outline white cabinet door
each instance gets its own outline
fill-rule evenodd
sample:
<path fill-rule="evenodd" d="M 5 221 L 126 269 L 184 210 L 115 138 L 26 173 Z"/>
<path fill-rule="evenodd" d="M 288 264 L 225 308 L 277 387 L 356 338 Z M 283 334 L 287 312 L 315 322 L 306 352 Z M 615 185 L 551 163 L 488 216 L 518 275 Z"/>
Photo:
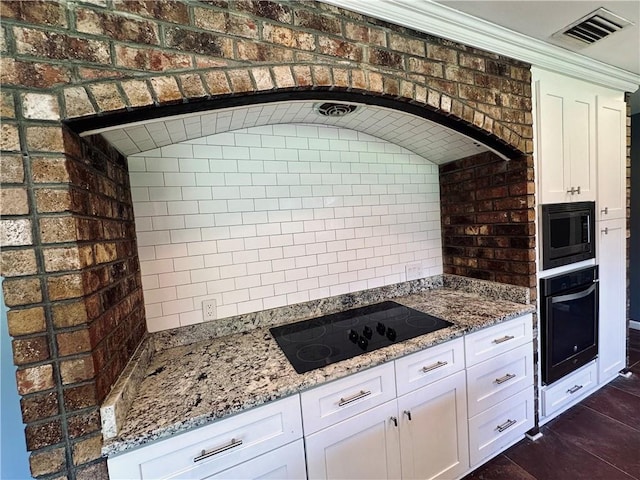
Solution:
<path fill-rule="evenodd" d="M 626 266 L 626 219 L 618 219 L 599 223 L 600 232 L 598 249 L 599 253 L 599 339 L 598 382 L 601 384 L 608 381 L 617 375 L 618 371 L 625 367 L 626 357 L 626 282 L 625 278 Z"/>
<path fill-rule="evenodd" d="M 567 187 L 567 190 L 576 189 L 578 193 L 570 194 L 570 201 L 596 201 L 596 161 L 595 98 L 593 94 L 583 94 L 577 89 L 568 96 L 568 111 L 564 118 L 565 124 L 565 131 L 568 132 L 569 144 L 570 178 L 570 183 Z"/>
<path fill-rule="evenodd" d="M 598 162 L 598 208 L 599 212 L 598 219 L 607 220 L 626 217 L 626 104 L 622 101 L 604 98 L 599 96 L 597 100 L 597 140 Z"/>
<path fill-rule="evenodd" d="M 553 88 L 551 81 L 541 80 L 536 82 L 537 88 L 537 108 L 538 162 L 538 186 L 540 203 L 558 203 L 568 201 L 571 195 L 565 192 L 570 183 L 570 166 L 568 160 L 569 153 L 564 128 L 564 118 L 567 113 L 567 102 L 564 91 L 557 87 Z"/>
<path fill-rule="evenodd" d="M 303 439 L 300 439 L 296 441 L 236 466 L 208 477 L 202 480 L 210 480 L 217 479 L 221 480 L 238 479 L 265 480 L 301 480 L 306 479 L 306 474 Z"/>
<path fill-rule="evenodd" d="M 462 371 L 398 398 L 398 411 L 401 417 L 400 439 L 402 462 L 402 479 L 433 479 L 437 478 L 450 479 L 460 477 L 468 468 L 469 457 L 467 427 L 465 375 Z"/>
<path fill-rule="evenodd" d="M 308 475 L 310 479 L 401 479 L 401 469 L 399 443 L 399 426 L 397 416 L 397 402 L 393 400 L 352 417 L 311 435 L 305 437 Z"/>
<path fill-rule="evenodd" d="M 539 201 L 544 204 L 574 201 L 595 201 L 596 191 L 596 176 L 595 95 L 588 93 L 585 87 L 568 78 L 549 74 L 536 81 L 538 154 Z"/>

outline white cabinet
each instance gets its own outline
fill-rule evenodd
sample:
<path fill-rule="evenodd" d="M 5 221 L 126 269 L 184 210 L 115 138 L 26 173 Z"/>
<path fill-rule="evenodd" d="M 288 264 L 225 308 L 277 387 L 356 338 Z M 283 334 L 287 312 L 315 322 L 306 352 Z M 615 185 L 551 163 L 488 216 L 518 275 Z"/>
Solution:
<path fill-rule="evenodd" d="M 600 384 L 607 382 L 616 376 L 619 371 L 625 367 L 626 357 L 626 220 L 624 218 L 616 220 L 600 221 L 599 226 L 598 248 L 599 270 L 599 311 L 598 380 Z"/>
<path fill-rule="evenodd" d="M 546 417 L 560 413 L 570 406 L 576 403 L 595 388 L 597 384 L 597 366 L 595 361 L 594 361 L 564 377 L 550 386 L 544 387 L 541 392 L 542 414 Z"/>
<path fill-rule="evenodd" d="M 534 426 L 532 319 L 530 314 L 465 336 L 465 352 L 467 360 L 467 393 L 469 424 L 469 440 L 470 466 L 475 467 L 499 453 L 523 436 L 525 432 Z"/>
<path fill-rule="evenodd" d="M 602 96 L 597 97 L 597 111 L 598 195 L 598 219 L 603 220 L 626 218 L 626 102 Z"/>
<path fill-rule="evenodd" d="M 292 465 L 304 463 L 303 452 L 297 451 L 298 458 L 289 458 L 290 450 L 276 452 L 269 456 L 261 456 L 302 438 L 302 427 L 299 396 L 294 395 L 187 432 L 108 459 L 108 468 L 111 479 L 184 479 L 195 480 L 204 479 L 251 460 L 252 469 L 246 470 L 246 478 L 259 478 L 269 472 L 279 469 L 286 471 L 297 471 Z"/>
<path fill-rule="evenodd" d="M 576 201 L 596 201 L 596 164 L 595 95 L 580 82 L 548 72 L 535 71 L 536 94 L 537 168 L 539 203 L 543 204 Z"/>
<path fill-rule="evenodd" d="M 398 411 L 400 419 L 400 438 L 403 479 L 450 479 L 459 477 L 468 470 L 469 459 L 466 405 L 466 391 L 464 370 L 421 388 L 398 398 Z"/>
<path fill-rule="evenodd" d="M 393 400 L 359 414 L 305 437 L 307 460 L 307 468 L 309 479 L 388 479 L 401 478 L 400 452 L 398 436 L 396 400 Z"/>
<path fill-rule="evenodd" d="M 444 479 L 457 478 L 468 470 L 468 440 L 463 338 L 449 342 L 302 393 L 302 399 L 308 474 L 310 479 L 345 479 L 397 478 Z M 402 393 L 396 400 L 395 390 Z"/>
<path fill-rule="evenodd" d="M 206 480 L 218 479 L 218 480 L 241 479 L 264 480 L 300 480 L 306 478 L 306 469 L 304 453 L 304 444 L 302 438 L 296 441 L 272 451 L 213 475 L 206 477 Z"/>

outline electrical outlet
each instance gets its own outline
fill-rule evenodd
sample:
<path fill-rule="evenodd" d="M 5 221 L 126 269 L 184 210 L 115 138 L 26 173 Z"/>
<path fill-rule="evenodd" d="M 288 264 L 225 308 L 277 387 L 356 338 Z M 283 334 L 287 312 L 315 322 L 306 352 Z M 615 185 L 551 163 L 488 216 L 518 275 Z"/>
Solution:
<path fill-rule="evenodd" d="M 405 268 L 406 270 L 406 279 L 407 281 L 414 280 L 420 278 L 421 268 L 421 264 L 419 263 L 415 263 L 413 264 L 407 264 Z"/>
<path fill-rule="evenodd" d="M 211 320 L 215 320 L 217 317 L 216 312 L 217 314 L 217 303 L 215 299 L 203 300 L 202 305 L 203 313 L 203 317 L 205 321 Z"/>

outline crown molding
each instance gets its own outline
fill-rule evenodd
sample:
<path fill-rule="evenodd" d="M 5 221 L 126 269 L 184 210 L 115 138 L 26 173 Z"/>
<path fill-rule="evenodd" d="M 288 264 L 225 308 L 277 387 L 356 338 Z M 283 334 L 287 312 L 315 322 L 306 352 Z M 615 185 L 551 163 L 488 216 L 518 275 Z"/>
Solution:
<path fill-rule="evenodd" d="M 519 60 L 541 68 L 622 91 L 635 92 L 640 84 L 640 76 L 630 72 L 544 42 L 429 0 L 321 0 L 322 2 L 426 33 Z"/>

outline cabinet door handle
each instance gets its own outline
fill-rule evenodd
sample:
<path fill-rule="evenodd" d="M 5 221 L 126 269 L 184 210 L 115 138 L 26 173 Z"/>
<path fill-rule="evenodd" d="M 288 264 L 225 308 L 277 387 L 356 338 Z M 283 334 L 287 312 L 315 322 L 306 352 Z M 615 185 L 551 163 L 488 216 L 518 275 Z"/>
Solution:
<path fill-rule="evenodd" d="M 576 393 L 578 391 L 583 388 L 583 385 L 575 385 L 575 386 L 567 390 L 567 393 L 572 394 Z"/>
<path fill-rule="evenodd" d="M 501 384 L 506 382 L 516 377 L 516 374 L 510 374 L 508 373 L 502 377 L 494 379 L 496 384 Z"/>
<path fill-rule="evenodd" d="M 238 440 L 232 439 L 230 443 L 226 445 L 219 447 L 209 451 L 203 450 L 202 449 L 201 454 L 193 459 L 194 463 L 218 454 L 223 452 L 237 447 L 243 444 L 243 440 Z"/>
<path fill-rule="evenodd" d="M 346 398 L 340 398 L 338 405 L 340 407 L 344 406 L 358 400 L 367 396 L 371 395 L 372 391 L 367 391 L 361 390 L 360 392 L 350 397 Z"/>
<path fill-rule="evenodd" d="M 565 192 L 572 195 L 575 194 L 576 191 L 574 187 L 572 187 Z"/>
<path fill-rule="evenodd" d="M 509 335 L 504 335 L 506 336 L 496 339 L 493 340 L 493 343 L 498 344 L 503 343 L 510 340 L 514 339 L 516 337 Z"/>
<path fill-rule="evenodd" d="M 390 416 L 390 421 L 393 422 L 394 425 L 397 429 L 398 425 L 398 421 L 397 417 L 392 416 L 391 418 Z"/>
<path fill-rule="evenodd" d="M 606 235 L 608 235 L 608 227 L 606 227 L 600 231 Z"/>
<path fill-rule="evenodd" d="M 410 422 L 412 420 L 412 416 L 410 411 L 406 410 L 403 412 L 407 417 Z"/>
<path fill-rule="evenodd" d="M 579 196 L 581 193 L 581 188 L 579 185 L 576 190 L 576 192 Z"/>
<path fill-rule="evenodd" d="M 601 213 L 605 215 L 608 215 L 608 207 L 605 207 L 605 208 L 601 210 Z"/>
<path fill-rule="evenodd" d="M 502 424 L 497 426 L 496 429 L 500 433 L 506 430 L 517 423 L 517 420 L 513 420 L 509 419 L 504 423 Z"/>
<path fill-rule="evenodd" d="M 437 361 L 437 362 L 431 365 L 423 367 L 422 370 L 423 373 L 427 373 L 431 371 L 442 367 L 448 364 L 448 362 L 446 361 Z"/>

